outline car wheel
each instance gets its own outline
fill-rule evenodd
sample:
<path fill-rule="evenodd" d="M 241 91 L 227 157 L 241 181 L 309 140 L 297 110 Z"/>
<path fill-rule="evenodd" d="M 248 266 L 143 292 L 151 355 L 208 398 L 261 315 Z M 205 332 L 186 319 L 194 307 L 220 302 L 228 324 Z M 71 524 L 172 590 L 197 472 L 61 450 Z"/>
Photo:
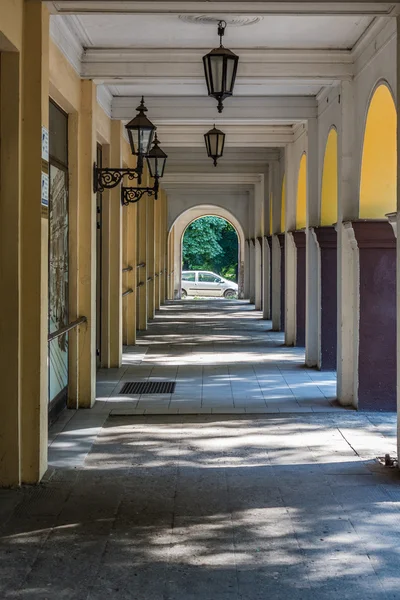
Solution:
<path fill-rule="evenodd" d="M 235 291 L 231 289 L 226 289 L 224 293 L 224 297 L 228 299 L 231 299 L 235 298 L 236 294 L 236 292 Z"/>
<path fill-rule="evenodd" d="M 181 292 L 181 298 L 185 298 L 187 297 L 187 293 L 186 290 L 182 289 Z"/>

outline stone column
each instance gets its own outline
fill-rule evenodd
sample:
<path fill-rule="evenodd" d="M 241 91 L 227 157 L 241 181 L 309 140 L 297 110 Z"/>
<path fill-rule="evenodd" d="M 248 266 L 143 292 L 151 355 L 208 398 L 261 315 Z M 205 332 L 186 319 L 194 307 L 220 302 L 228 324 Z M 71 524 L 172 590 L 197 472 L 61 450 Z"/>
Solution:
<path fill-rule="evenodd" d="M 262 241 L 262 237 L 257 237 L 255 240 L 254 254 L 255 264 L 255 310 L 262 310 L 262 300 L 263 278 Z"/>
<path fill-rule="evenodd" d="M 255 284 L 255 245 L 256 241 L 254 237 L 249 240 L 249 298 L 251 304 L 255 304 L 255 293 L 256 289 Z"/>
<path fill-rule="evenodd" d="M 149 320 L 154 319 L 155 313 L 155 201 L 153 196 L 149 197 L 146 194 L 147 210 L 147 264 L 148 262 L 147 271 L 148 282 L 147 293 L 147 304 L 148 318 Z"/>
<path fill-rule="evenodd" d="M 285 345 L 290 346 L 294 346 L 296 339 L 296 274 L 297 270 L 296 263 L 296 248 L 293 236 L 293 232 L 287 232 L 285 239 L 285 247 L 284 251 L 285 255 L 285 303 L 284 307 L 285 317 Z"/>
<path fill-rule="evenodd" d="M 246 238 L 245 243 L 245 248 L 244 281 L 244 298 L 249 299 L 250 297 L 250 240 Z"/>
<path fill-rule="evenodd" d="M 110 190 L 110 199 L 109 216 L 110 220 L 109 229 L 109 258 L 110 262 L 109 271 L 109 280 L 110 284 L 109 299 L 109 314 L 110 332 L 109 336 L 110 352 L 110 367 L 119 368 L 122 363 L 122 219 L 121 188 L 118 186 Z M 122 167 L 122 121 L 112 120 L 111 125 L 110 161 L 113 168 L 118 167 Z"/>
<path fill-rule="evenodd" d="M 21 218 L 20 240 L 21 244 L 20 283 L 21 314 L 20 359 L 21 370 L 20 407 L 21 483 L 38 483 L 47 467 L 48 411 L 48 209 L 41 206 L 42 190 L 42 126 L 48 128 L 49 78 L 48 64 L 49 56 L 49 18 L 47 8 L 38 0 L 24 3 L 23 49 L 22 56 L 22 109 L 21 113 L 22 121 L 21 154 L 22 161 Z M 90 405 L 92 399 L 92 390 L 85 387 L 85 398 Z M 12 90 L 16 91 L 15 73 L 10 73 Z M 11 154 L 20 141 L 16 139 L 11 141 Z M 16 233 L 16 215 L 9 225 Z M 9 346 L 16 359 L 16 341 Z M 11 288 L 10 293 L 16 299 L 16 290 Z M 12 127 L 12 123 L 2 123 L 2 127 Z M 12 107 L 8 106 L 10 118 L 13 118 Z M 19 93 L 13 101 L 18 104 Z M 15 267 L 16 257 L 11 257 Z M 95 331 L 95 318 L 92 325 Z M 14 384 L 16 375 L 14 366 Z M 13 395 L 5 401 L 11 401 Z M 14 175 L 18 178 L 18 170 Z M 11 256 L 8 249 L 7 257 Z M 8 294 L 9 290 L 2 291 Z"/>
<path fill-rule="evenodd" d="M 122 299 L 123 307 L 123 344 L 128 346 L 136 344 L 136 329 L 137 279 L 137 203 L 128 206 L 123 209 L 123 225 L 125 229 L 123 256 L 123 268 L 131 270 L 123 272 L 123 292 L 131 290 L 133 291 Z"/>
<path fill-rule="evenodd" d="M 168 291 L 167 298 L 171 301 L 174 297 L 174 272 L 173 274 L 174 266 L 174 237 L 175 235 L 173 226 L 168 237 Z"/>
<path fill-rule="evenodd" d="M 391 225 L 386 221 L 360 221 L 352 223 L 359 254 L 359 323 L 358 346 L 358 408 L 368 410 L 396 410 L 396 342 L 396 239 Z"/>
<path fill-rule="evenodd" d="M 159 197 L 157 201 L 156 200 L 154 205 L 155 235 L 155 268 L 154 291 L 154 307 L 155 311 L 159 310 L 160 306 L 160 293 L 161 271 L 161 258 L 160 254 L 161 250 L 161 214 L 162 192 L 160 189 Z"/>
<path fill-rule="evenodd" d="M 301 347 L 305 346 L 306 326 L 306 235 L 305 231 L 297 231 L 293 233 L 293 239 L 296 246 L 296 322 L 295 345 Z"/>
<path fill-rule="evenodd" d="M 147 263 L 147 195 L 144 195 L 137 204 L 137 225 L 138 247 L 138 265 L 140 265 L 137 270 L 137 283 L 138 287 L 137 298 L 137 324 L 138 330 L 147 330 L 147 278 L 148 278 Z"/>
<path fill-rule="evenodd" d="M 281 313 L 282 298 L 283 290 L 281 289 L 282 285 L 282 278 L 281 269 L 284 264 L 284 234 L 280 234 L 283 238 L 281 238 L 277 235 L 272 235 L 272 250 L 271 283 L 272 292 L 271 299 L 272 323 L 272 327 L 273 331 L 278 331 L 282 330 L 281 324 L 284 319 Z M 281 256 L 282 252 L 281 247 L 281 242 L 283 245 L 283 263 L 281 260 Z"/>
<path fill-rule="evenodd" d="M 318 263 L 318 252 L 316 240 L 309 228 L 319 224 L 320 202 L 320 184 L 319 169 L 323 167 L 319 164 L 318 151 L 318 123 L 316 117 L 307 121 L 307 219 L 305 261 L 304 275 L 305 279 L 305 341 L 305 362 L 308 367 L 315 367 L 318 362 L 318 300 L 319 294 Z"/>
<path fill-rule="evenodd" d="M 338 328 L 337 381 L 338 399 L 342 405 L 356 405 L 356 389 L 357 383 L 355 375 L 357 367 L 356 345 L 355 341 L 358 329 L 357 314 L 358 293 L 357 289 L 358 265 L 358 252 L 351 223 L 347 224 L 358 217 L 358 189 L 357 180 L 359 176 L 359 172 L 355 165 L 355 130 L 354 126 L 355 118 L 354 82 L 342 82 L 341 89 L 341 122 L 338 134 L 338 222 L 337 229 L 338 261 L 337 265 L 338 273 L 337 279 L 338 289 Z"/>
<path fill-rule="evenodd" d="M 272 236 L 264 236 L 264 258 L 263 262 L 264 266 L 263 283 L 263 318 L 269 321 L 272 317 Z"/>
<path fill-rule="evenodd" d="M 22 451 L 20 441 L 21 381 L 22 376 L 21 361 L 21 294 L 20 290 L 21 270 L 20 260 L 21 256 L 21 165 L 20 154 L 21 150 L 20 93 L 20 54 L 16 52 L 0 52 L 0 168 L 1 176 L 0 199 L 0 289 L 8 292 L 0 294 L 0 367 L 3 401 L 1 405 L 0 434 L 0 487 L 17 486 L 21 483 L 21 469 Z M 36 210 L 40 210 L 40 198 L 36 184 L 35 204 L 37 204 Z M 39 350 L 34 339 L 35 350 Z"/>
<path fill-rule="evenodd" d="M 289 144 L 285 151 L 286 194 L 286 203 L 285 226 L 286 235 L 284 252 L 285 258 L 285 284 L 284 288 L 285 294 L 284 304 L 285 318 L 285 344 L 288 346 L 294 346 L 296 338 L 296 248 L 293 237 L 293 233 L 296 229 L 296 211 L 297 189 L 297 181 L 298 169 L 297 160 L 293 152 L 293 145 Z"/>
<path fill-rule="evenodd" d="M 285 331 L 286 316 L 285 311 L 285 299 L 286 295 L 285 291 L 286 283 L 286 264 L 285 249 L 286 235 L 282 233 L 275 236 L 278 238 L 280 251 L 280 305 L 279 309 L 280 319 L 279 328 L 280 326 L 280 331 Z"/>
<path fill-rule="evenodd" d="M 320 298 L 318 308 L 319 336 L 318 368 L 322 370 L 336 370 L 337 358 L 337 233 L 335 227 L 331 226 L 321 226 L 313 229 L 319 246 L 320 266 L 319 270 L 320 282 Z"/>

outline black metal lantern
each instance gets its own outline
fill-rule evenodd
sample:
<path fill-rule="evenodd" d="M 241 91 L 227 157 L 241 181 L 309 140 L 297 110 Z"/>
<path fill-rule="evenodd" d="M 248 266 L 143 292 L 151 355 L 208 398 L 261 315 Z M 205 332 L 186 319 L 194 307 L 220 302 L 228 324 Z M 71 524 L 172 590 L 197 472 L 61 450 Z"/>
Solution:
<path fill-rule="evenodd" d="M 167 156 L 165 152 L 159 147 L 159 141 L 156 133 L 155 135 L 152 148 L 148 154 L 147 153 L 146 159 L 150 175 L 153 178 L 159 178 L 163 177 Z"/>
<path fill-rule="evenodd" d="M 203 61 L 206 81 L 208 90 L 208 95 L 214 97 L 218 102 L 218 112 L 221 113 L 223 109 L 223 100 L 232 95 L 235 82 L 239 57 L 230 50 L 223 47 L 222 42 L 222 38 L 224 34 L 226 26 L 225 20 L 218 23 L 218 34 L 220 37 L 220 47 L 213 50 L 203 57 Z"/>
<path fill-rule="evenodd" d="M 214 124 L 214 127 L 204 135 L 205 142 L 208 156 L 212 158 L 215 166 L 217 166 L 217 162 L 218 158 L 222 157 L 224 148 L 225 140 L 225 134 L 221 130 L 217 129 Z"/>
<path fill-rule="evenodd" d="M 147 112 L 144 102 L 143 96 L 140 104 L 137 108 L 138 114 L 126 125 L 132 154 L 142 158 L 149 153 L 156 128 L 150 120 L 146 117 L 145 112 Z"/>

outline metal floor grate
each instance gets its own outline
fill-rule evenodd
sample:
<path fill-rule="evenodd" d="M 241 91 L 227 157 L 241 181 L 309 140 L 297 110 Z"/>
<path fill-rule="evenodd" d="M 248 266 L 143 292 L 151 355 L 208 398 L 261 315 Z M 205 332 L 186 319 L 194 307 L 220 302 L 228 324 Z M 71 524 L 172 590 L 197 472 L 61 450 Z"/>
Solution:
<path fill-rule="evenodd" d="M 120 394 L 129 394 L 127 395 L 136 394 L 134 395 L 143 394 L 170 394 L 174 392 L 176 384 L 175 382 L 160 381 L 154 382 L 126 382 L 123 386 L 119 393 Z"/>

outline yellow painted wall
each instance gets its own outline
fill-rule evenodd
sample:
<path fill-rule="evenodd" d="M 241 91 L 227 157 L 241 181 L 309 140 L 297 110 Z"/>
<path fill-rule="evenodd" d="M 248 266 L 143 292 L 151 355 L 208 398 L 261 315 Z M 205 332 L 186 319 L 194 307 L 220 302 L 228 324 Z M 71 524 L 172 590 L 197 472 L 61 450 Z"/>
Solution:
<path fill-rule="evenodd" d="M 301 229 L 306 227 L 306 207 L 307 185 L 307 162 L 306 155 L 304 152 L 301 158 L 298 175 L 297 191 L 296 204 L 296 229 Z"/>
<path fill-rule="evenodd" d="M 332 128 L 329 133 L 326 145 L 324 158 L 322 182 L 321 203 L 321 215 L 320 224 L 324 226 L 329 226 L 333 224 L 337 221 L 338 189 L 338 162 L 337 155 L 338 149 L 337 134 L 336 130 Z"/>
<path fill-rule="evenodd" d="M 23 0 L 0 0 L 0 48 L 4 51 L 21 50 L 22 46 L 23 6 Z"/>
<path fill-rule="evenodd" d="M 385 214 L 396 211 L 396 190 L 397 180 L 396 175 L 397 151 L 396 134 L 397 118 L 395 106 L 389 90 L 386 85 L 380 85 L 376 90 L 371 101 L 368 112 L 364 137 L 364 143 L 362 159 L 360 190 L 360 201 L 359 218 L 383 218 Z"/>
<path fill-rule="evenodd" d="M 81 81 L 78 75 L 66 58 L 50 38 L 49 51 L 49 87 L 50 95 L 53 99 L 65 112 L 70 113 L 80 110 L 81 94 Z"/>
<path fill-rule="evenodd" d="M 123 137 L 122 142 L 122 153 L 123 161 L 126 165 L 130 165 L 131 161 L 132 154 L 131 151 L 130 146 L 127 140 Z"/>
<path fill-rule="evenodd" d="M 285 223 L 286 203 L 286 176 L 284 175 L 282 183 L 281 205 L 281 229 L 280 227 L 281 232 L 285 232 Z"/>
<path fill-rule="evenodd" d="M 100 105 L 97 102 L 96 107 L 96 126 L 98 137 L 99 144 L 100 143 L 110 144 L 111 134 L 111 120 Z"/>

